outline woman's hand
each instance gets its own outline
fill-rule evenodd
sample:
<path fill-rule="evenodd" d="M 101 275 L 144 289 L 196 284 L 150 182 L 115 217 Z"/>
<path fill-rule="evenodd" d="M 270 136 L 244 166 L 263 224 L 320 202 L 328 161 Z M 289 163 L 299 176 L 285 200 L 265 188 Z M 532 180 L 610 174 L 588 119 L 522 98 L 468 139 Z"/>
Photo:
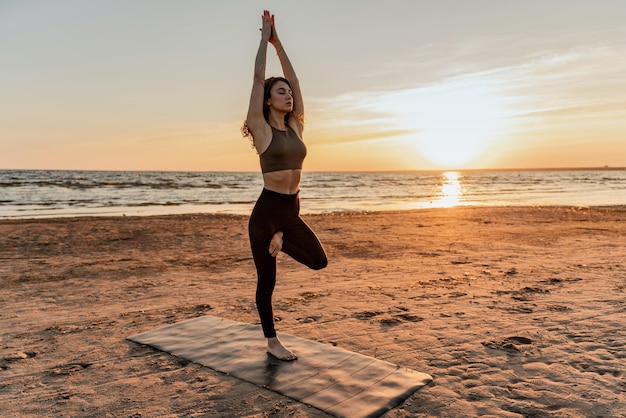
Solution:
<path fill-rule="evenodd" d="M 270 19 L 271 29 L 271 35 L 269 39 L 269 41 L 277 50 L 279 49 L 281 44 L 276 30 L 275 23 L 275 16 L 271 15 Z"/>
<path fill-rule="evenodd" d="M 283 241 L 283 232 L 281 231 L 277 231 L 273 236 L 270 242 L 269 248 L 269 252 L 272 257 L 276 257 L 281 250 L 282 249 Z"/>
<path fill-rule="evenodd" d="M 262 34 L 262 39 L 266 40 L 267 41 L 271 41 L 272 35 L 273 29 L 272 31 L 273 16 L 271 16 L 268 10 L 264 10 L 262 17 L 262 26 L 261 30 Z"/>

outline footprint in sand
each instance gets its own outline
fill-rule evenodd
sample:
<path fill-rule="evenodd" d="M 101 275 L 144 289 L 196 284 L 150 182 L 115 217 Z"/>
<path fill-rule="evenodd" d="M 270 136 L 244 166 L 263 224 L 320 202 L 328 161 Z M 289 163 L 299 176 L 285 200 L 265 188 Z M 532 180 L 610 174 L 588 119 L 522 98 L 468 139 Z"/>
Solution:
<path fill-rule="evenodd" d="M 532 344 L 532 340 L 526 337 L 512 336 L 504 339 L 500 341 L 490 341 L 482 342 L 481 344 L 486 347 L 496 350 L 500 350 L 508 352 L 522 352 L 515 344 L 528 345 Z"/>
<path fill-rule="evenodd" d="M 61 376 L 71 375 L 77 372 L 79 372 L 91 366 L 93 364 L 84 362 L 77 363 L 70 363 L 58 366 L 47 371 L 50 375 Z"/>
<path fill-rule="evenodd" d="M 382 312 L 378 311 L 361 311 L 363 312 L 358 312 L 354 314 L 354 318 L 361 320 L 366 320 L 370 319 L 375 316 L 382 314 Z"/>
<path fill-rule="evenodd" d="M 400 319 L 394 318 L 384 318 L 379 321 L 382 325 L 397 325 L 401 323 L 402 322 Z"/>
<path fill-rule="evenodd" d="M 34 357 L 38 354 L 33 351 L 23 351 L 3 357 L 0 361 L 0 370 L 5 370 L 9 369 L 9 365 L 10 363 Z"/>
<path fill-rule="evenodd" d="M 403 321 L 414 322 L 419 322 L 424 320 L 424 318 L 415 315 L 407 314 L 398 314 L 394 316 L 397 318 L 398 318 Z"/>
<path fill-rule="evenodd" d="M 33 351 L 24 351 L 18 353 L 9 355 L 4 357 L 3 360 L 8 362 L 12 362 L 26 359 L 34 357 L 38 354 L 37 353 Z"/>
<path fill-rule="evenodd" d="M 310 323 L 320 321 L 318 320 L 322 317 L 320 316 L 307 316 L 309 317 L 300 318 L 296 318 L 296 320 L 302 323 Z"/>
<path fill-rule="evenodd" d="M 507 307 L 501 308 L 504 310 L 513 313 L 522 313 L 527 314 L 535 312 L 533 311 L 535 310 L 531 307 L 527 306 L 509 306 L 511 307 Z"/>
<path fill-rule="evenodd" d="M 391 317 L 382 318 L 377 321 L 384 325 L 397 325 L 403 322 L 419 322 L 424 320 L 424 318 L 414 315 L 407 313 L 399 313 L 401 314 L 396 314 Z M 376 316 L 383 314 L 383 312 L 377 311 L 365 311 L 361 312 L 354 313 L 354 317 L 361 320 L 368 320 Z"/>
<path fill-rule="evenodd" d="M 528 338 L 524 337 L 516 336 L 512 336 L 514 337 L 509 337 L 502 341 L 507 342 L 516 343 L 521 344 L 528 345 L 532 344 L 532 340 Z"/>
<path fill-rule="evenodd" d="M 569 307 L 564 305 L 548 305 L 547 308 L 548 310 L 553 311 L 561 312 L 573 310 Z"/>

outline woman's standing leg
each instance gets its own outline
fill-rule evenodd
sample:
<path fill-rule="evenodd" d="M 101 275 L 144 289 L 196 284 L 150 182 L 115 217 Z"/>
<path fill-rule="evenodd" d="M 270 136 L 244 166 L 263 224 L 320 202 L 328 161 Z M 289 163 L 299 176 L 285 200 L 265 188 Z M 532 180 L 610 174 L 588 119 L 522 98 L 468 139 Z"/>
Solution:
<path fill-rule="evenodd" d="M 272 297 L 273 292 L 276 282 L 276 258 L 271 256 L 268 250 L 269 244 L 274 232 L 270 224 L 266 221 L 257 217 L 253 215 L 250 219 L 249 226 L 249 234 L 252 253 L 257 272 L 257 283 L 255 299 L 264 335 L 267 338 L 276 337 L 273 318 Z"/>
<path fill-rule="evenodd" d="M 270 254 L 269 247 L 273 237 L 280 229 L 279 220 L 285 218 L 283 205 L 285 197 L 279 197 L 274 193 L 264 190 L 251 215 L 249 223 L 249 234 L 252 252 L 257 272 L 256 303 L 264 335 L 267 339 L 267 352 L 282 360 L 294 360 L 298 357 L 283 345 L 277 337 L 274 325 L 272 302 L 272 297 L 276 281 L 276 258 Z"/>

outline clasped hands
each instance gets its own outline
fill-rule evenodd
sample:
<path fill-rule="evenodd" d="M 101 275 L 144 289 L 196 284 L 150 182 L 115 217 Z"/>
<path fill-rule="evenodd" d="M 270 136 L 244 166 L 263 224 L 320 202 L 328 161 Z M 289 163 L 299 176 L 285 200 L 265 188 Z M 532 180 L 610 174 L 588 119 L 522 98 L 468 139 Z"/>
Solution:
<path fill-rule="evenodd" d="M 278 49 L 279 41 L 275 26 L 275 16 L 271 14 L 268 10 L 264 10 L 262 17 L 262 28 L 260 29 L 262 33 L 262 37 L 272 44 Z"/>

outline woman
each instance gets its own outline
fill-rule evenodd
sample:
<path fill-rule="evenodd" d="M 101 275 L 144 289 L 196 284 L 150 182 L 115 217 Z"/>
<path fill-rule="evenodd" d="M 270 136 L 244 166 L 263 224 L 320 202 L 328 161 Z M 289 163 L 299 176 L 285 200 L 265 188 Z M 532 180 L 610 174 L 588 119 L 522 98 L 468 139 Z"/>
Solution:
<path fill-rule="evenodd" d="M 249 234 L 252 252 L 257 272 L 256 302 L 264 335 L 267 339 L 267 352 L 281 360 L 294 360 L 298 357 L 283 345 L 276 335 L 272 305 L 272 295 L 276 281 L 276 257 L 281 250 L 299 262 L 315 270 L 326 268 L 327 260 L 323 247 L 315 235 L 299 216 L 299 187 L 303 161 L 307 150 L 302 140 L 304 115 L 303 102 L 296 74 L 277 35 L 273 17 L 266 9 L 262 17 L 262 36 L 255 63 L 254 79 L 248 112 L 243 131 L 245 136 L 251 136 L 253 144 L 259 154 L 264 184 L 263 190 L 252 212 L 249 222 Z M 266 58 L 268 43 L 274 45 L 285 76 L 265 79 Z"/>

